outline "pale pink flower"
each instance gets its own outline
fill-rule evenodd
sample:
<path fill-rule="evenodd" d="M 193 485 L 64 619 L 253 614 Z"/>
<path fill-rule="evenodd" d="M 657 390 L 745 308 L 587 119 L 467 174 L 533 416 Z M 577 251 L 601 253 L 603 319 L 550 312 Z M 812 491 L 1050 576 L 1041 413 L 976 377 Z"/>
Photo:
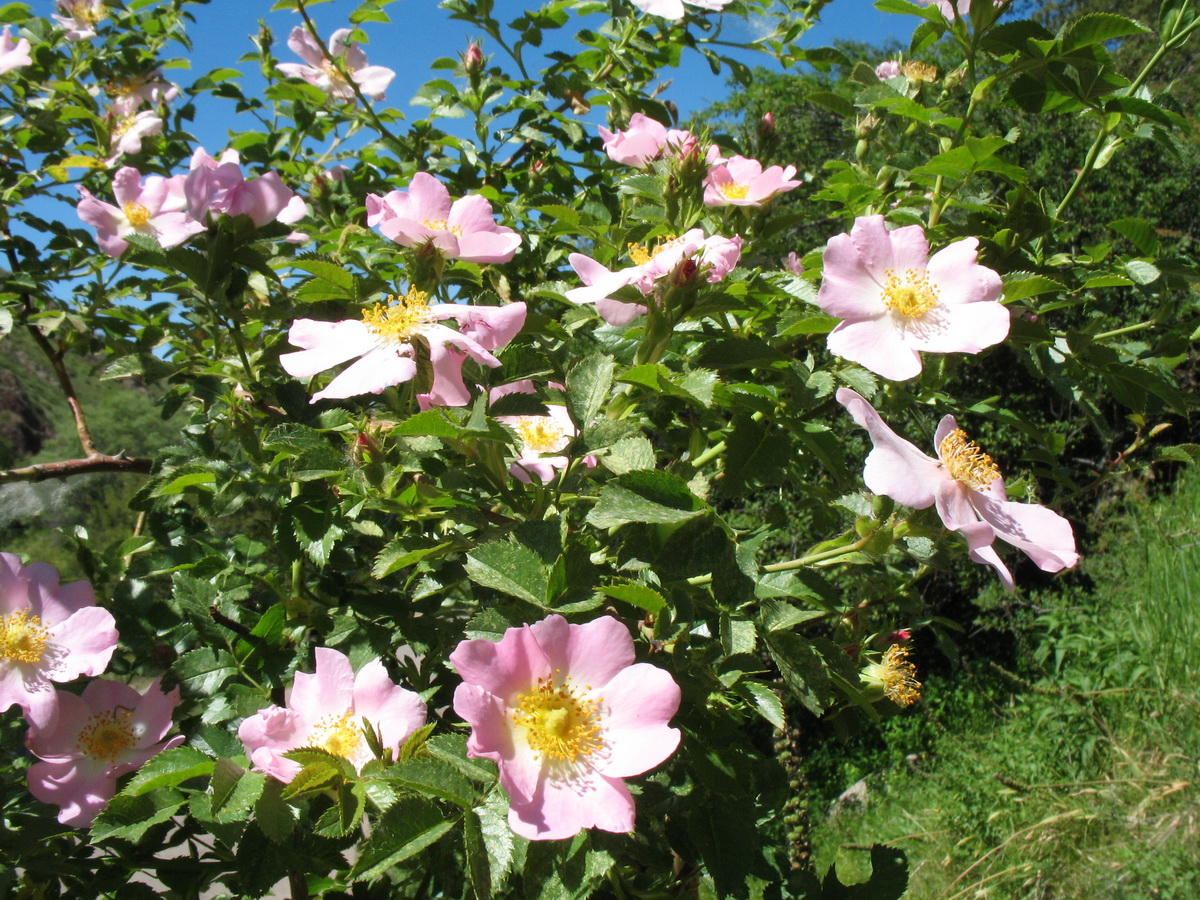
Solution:
<path fill-rule="evenodd" d="M 827 336 L 829 350 L 889 379 L 899 381 L 916 377 L 922 370 L 920 351 L 976 353 L 1005 339 L 1009 331 L 1010 315 L 999 299 L 1003 285 L 997 272 L 976 263 L 978 242 L 974 237 L 958 240 L 929 257 L 924 230 L 916 224 L 888 231 L 882 216 L 857 217 L 850 233 L 831 237 L 824 252 L 823 280 L 817 299 L 822 311 L 844 320 Z"/>
<path fill-rule="evenodd" d="M 705 188 L 703 202 L 709 206 L 759 206 L 779 194 L 793 190 L 802 183 L 798 180 L 791 180 L 796 173 L 795 166 L 771 166 L 764 170 L 759 161 L 736 155 L 710 169 L 704 181 Z"/>
<path fill-rule="evenodd" d="M 25 38 L 15 40 L 11 37 L 9 27 L 5 26 L 0 35 L 0 75 L 17 68 L 32 64 L 30 53 L 31 47 L 29 40 Z"/>
<path fill-rule="evenodd" d="M 114 118 L 110 136 L 110 163 L 123 154 L 135 154 L 141 152 L 144 137 L 163 133 L 164 120 L 154 111 L 147 110 L 131 115 L 125 115 Z"/>
<path fill-rule="evenodd" d="M 671 238 L 649 248 L 632 244 L 630 255 L 636 265 L 613 271 L 591 258 L 579 253 L 571 253 L 567 260 L 586 286 L 569 290 L 564 295 L 573 303 L 595 303 L 598 312 L 609 324 L 619 326 L 627 325 L 648 311 L 645 305 L 615 299 L 611 296 L 622 288 L 633 284 L 646 297 L 665 276 L 678 287 L 697 277 L 702 277 L 711 284 L 724 279 L 740 260 L 741 240 L 739 235 L 731 239 L 716 235 L 705 238 L 702 229 L 692 229 L 680 237 Z"/>
<path fill-rule="evenodd" d="M 96 606 L 92 586 L 84 580 L 60 586 L 57 570 L 47 563 L 21 564 L 17 556 L 0 552 L 0 713 L 17 704 L 31 724 L 50 728 L 58 714 L 58 702 L 51 682 L 66 683 L 80 676 L 94 676 L 105 671 L 119 638 L 110 611 Z"/>
<path fill-rule="evenodd" d="M 58 9 L 65 15 L 52 15 L 53 20 L 66 31 L 64 37 L 70 41 L 89 40 L 96 36 L 95 26 L 108 15 L 104 0 L 57 0 Z"/>
<path fill-rule="evenodd" d="M 902 74 L 901 63 L 897 60 L 886 60 L 877 65 L 874 71 L 878 79 L 883 81 L 900 76 Z"/>
<path fill-rule="evenodd" d="M 109 257 L 118 257 L 129 247 L 125 237 L 134 232 L 152 236 L 165 248 L 183 243 L 191 236 L 205 230 L 205 226 L 193 219 L 184 209 L 186 203 L 183 192 L 184 176 L 165 177 L 154 175 L 146 176 L 144 181 L 139 171 L 132 167 L 123 167 L 114 175 L 112 187 L 118 206 L 100 201 L 84 188 L 80 187 L 81 200 L 77 208 L 80 219 L 97 229 L 97 243 Z"/>
<path fill-rule="evenodd" d="M 546 404 L 547 413 L 543 415 L 499 415 L 495 419 L 514 430 L 521 442 L 520 454 L 510 467 L 510 473 L 523 483 L 531 483 L 531 476 L 543 483 L 549 483 L 559 470 L 567 467 L 571 459 L 561 453 L 578 433 L 566 407 L 560 404 Z M 489 392 L 489 402 L 493 403 L 502 396 L 517 393 L 536 393 L 532 380 L 527 379 L 496 387 Z M 587 467 L 594 467 L 597 463 L 596 457 L 589 455 L 582 460 Z M 561 389 L 561 385 L 550 385 Z"/>
<path fill-rule="evenodd" d="M 955 18 L 955 5 L 961 18 L 966 19 L 969 15 L 971 4 L 971 0 L 936 0 L 916 0 L 914 1 L 926 6 L 936 6 L 940 10 L 947 20 L 953 22 Z M 998 0 L 995 5 L 1000 5 L 1004 0 Z"/>
<path fill-rule="evenodd" d="M 631 0 L 636 7 L 647 13 L 673 19 L 682 18 L 685 14 L 685 3 L 690 6 L 709 11 L 718 11 L 724 8 L 731 0 Z"/>
<path fill-rule="evenodd" d="M 426 722 L 426 706 L 417 693 L 393 684 L 381 659 L 372 660 L 355 673 L 348 658 L 337 650 L 319 647 L 315 651 L 315 674 L 296 674 L 286 707 L 271 706 L 244 720 L 237 731 L 255 768 L 287 784 L 303 767 L 283 755 L 298 748 L 319 748 L 346 759 L 359 771 L 374 757 L 363 733 L 363 719 L 379 734 L 381 747 L 397 752 L 404 741 Z"/>
<path fill-rule="evenodd" d="M 283 184 L 279 174 L 273 171 L 247 179 L 241 169 L 239 154 L 229 148 L 216 160 L 200 148 L 194 152 L 190 165 L 190 171 L 183 184 L 189 215 L 202 223 L 207 222 L 210 215 L 248 215 L 256 226 L 260 227 L 274 220 L 291 225 L 308 213 L 304 200 Z"/>
<path fill-rule="evenodd" d="M 380 303 L 362 313 L 362 319 L 331 322 L 306 319 L 295 320 L 289 331 L 289 341 L 302 350 L 281 355 L 280 364 L 292 377 L 307 378 L 356 357 L 360 357 L 312 398 L 312 403 L 325 398 L 341 399 L 368 393 L 380 393 L 386 388 L 412 379 L 417 373 L 416 344 L 418 340 L 427 347 L 433 371 L 433 385 L 425 400 L 432 405 L 465 406 L 471 396 L 462 379 L 462 364 L 468 357 L 483 365 L 496 368 L 501 362 L 490 352 L 507 344 L 525 324 L 526 304 L 514 303 L 501 306 L 470 306 L 463 304 L 428 304 L 427 295 L 414 289 L 402 298 L 393 298 L 390 304 Z M 456 331 L 439 322 L 448 318 L 457 320 L 460 330 Z"/>
<path fill-rule="evenodd" d="M 781 261 L 785 268 L 793 274 L 799 276 L 803 274 L 804 270 L 803 262 L 799 256 L 795 251 L 790 251 L 787 257 Z"/>
<path fill-rule="evenodd" d="M 115 117 L 123 119 L 132 116 L 145 102 L 157 106 L 171 102 L 178 96 L 178 87 L 164 80 L 159 72 L 152 72 L 147 75 L 120 82 L 108 88 L 113 97 L 112 113 Z"/>
<path fill-rule="evenodd" d="M 330 97 L 343 100 L 355 100 L 355 94 L 351 85 L 324 52 L 307 28 L 298 25 L 293 28 L 288 40 L 288 47 L 308 64 L 280 63 L 277 68 L 290 77 L 297 77 L 321 89 Z M 358 86 L 363 95 L 377 101 L 384 99 L 386 89 L 397 73 L 385 67 L 367 65 L 366 56 L 358 43 L 349 41 L 350 29 L 339 29 L 330 36 L 327 55 L 340 60 L 353 83 Z"/>
<path fill-rule="evenodd" d="M 116 793 L 116 779 L 141 767 L 155 754 L 183 743 L 182 735 L 163 740 L 172 725 L 172 714 L 180 699 L 179 688 L 163 693 L 156 678 L 142 694 L 120 682 L 100 679 L 90 681 L 80 697 L 65 691 L 55 691 L 61 713 L 53 726 L 31 726 L 25 744 L 39 759 L 26 772 L 30 793 L 41 801 L 59 806 L 58 822 L 80 828 L 88 827 Z"/>
<path fill-rule="evenodd" d="M 367 195 L 368 226 L 378 226 L 383 235 L 402 245 L 410 247 L 431 244 L 446 258 L 479 263 L 503 263 L 511 260 L 521 243 L 521 238 L 513 229 L 495 224 L 491 204 L 481 195 L 469 195 L 451 202 L 448 188 L 429 173 L 419 172 L 413 178 L 407 191 L 393 191 L 384 196 Z"/>
<path fill-rule="evenodd" d="M 952 415 L 943 416 L 934 436 L 937 459 L 928 456 L 911 443 L 895 434 L 866 400 L 851 389 L 840 388 L 835 398 L 849 411 L 856 423 L 867 430 L 874 445 L 864 467 L 864 482 L 874 493 L 887 496 L 906 506 L 919 509 L 935 506 L 944 526 L 965 536 L 972 560 L 993 566 L 1006 590 L 1014 590 L 1013 576 L 992 547 L 996 537 L 1020 549 L 1044 571 L 1055 572 L 1074 566 L 1078 560 L 1072 528 L 1067 520 L 1039 504 L 1009 502 L 1003 479 L 991 457 L 969 440 Z"/>
<path fill-rule="evenodd" d="M 607 155 L 615 162 L 644 169 L 651 161 L 660 158 L 668 148 L 676 156 L 684 158 L 696 151 L 697 138 L 686 130 L 668 129 L 658 121 L 639 113 L 633 113 L 626 130 L 613 132 L 602 126 L 598 128 Z"/>
<path fill-rule="evenodd" d="M 510 799 L 509 825 L 516 834 L 534 840 L 568 838 L 591 826 L 620 833 L 634 830 L 634 802 L 623 779 L 646 772 L 675 753 L 681 733 L 667 724 L 679 707 L 680 690 L 668 672 L 650 664 L 635 664 L 634 644 L 626 627 L 608 615 L 583 625 L 570 625 L 562 616 L 552 615 L 534 625 L 508 629 L 498 643 L 480 639 L 461 641 L 449 660 L 463 680 L 454 693 L 453 710 L 471 725 L 467 756 L 491 759 L 498 763 L 500 783 Z"/>

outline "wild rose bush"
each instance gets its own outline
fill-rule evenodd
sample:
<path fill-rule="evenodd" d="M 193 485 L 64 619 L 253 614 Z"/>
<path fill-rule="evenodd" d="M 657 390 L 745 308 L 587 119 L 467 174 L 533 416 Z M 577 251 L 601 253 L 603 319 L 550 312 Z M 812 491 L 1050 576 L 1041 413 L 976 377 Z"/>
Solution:
<path fill-rule="evenodd" d="M 1084 547 L 1072 520 L 1097 484 L 1156 458 L 1190 460 L 1194 445 L 1161 446 L 1164 417 L 1191 405 L 1172 379 L 1193 334 L 1192 259 L 1160 256 L 1153 221 L 1113 221 L 1109 243 L 1081 248 L 1055 241 L 1089 175 L 1136 139 L 1173 147 L 1186 123 L 1146 71 L 1115 72 L 1105 45 L 1155 28 L 1167 53 L 1196 27 L 1192 3 L 1169 0 L 1157 24 L 1094 13 L 1053 34 L 990 3 L 876 4 L 917 22 L 905 60 L 861 60 L 797 46 L 822 6 L 793 0 L 559 0 L 502 25 L 488 0 L 444 0 L 448 21 L 476 36 L 418 95 L 431 117 L 410 123 L 386 103 L 387 0 L 366 0 L 344 20 L 315 18 L 300 0 L 285 51 L 263 30 L 254 49 L 265 89 L 226 67 L 179 84 L 191 0 L 115 4 L 62 0 L 51 19 L 13 3 L 0 10 L 3 217 L 0 331 L 23 330 L 46 357 L 78 427 L 79 456 L 0 472 L 3 484 L 102 473 L 139 481 L 126 540 L 101 547 L 75 532 L 86 581 L 65 584 L 47 563 L 0 554 L 0 696 L 5 724 L 3 884 L 47 896 L 262 896 L 283 880 L 292 897 L 842 896 L 840 885 L 802 869 L 788 806 L 787 730 L 817 714 L 863 725 L 919 701 L 922 635 L 940 627 L 921 600 L 929 572 L 987 564 L 1012 591 L 1075 565 Z M 722 54 L 734 18 L 750 19 L 764 53 L 844 74 L 837 89 L 810 98 L 845 118 L 846 153 L 832 159 L 771 159 L 772 110 L 745 139 L 684 127 L 655 92 L 662 71 L 693 51 L 744 81 L 751 72 Z M 1064 417 L 1117 439 L 1104 416 L 1115 407 L 1135 428 L 1098 475 L 1068 456 L 1060 436 L 1025 428 L 1026 445 L 982 447 L 974 428 L 1016 419 L 977 373 L 982 362 L 1027 368 Z M 98 360 L 97 377 L 153 384 L 180 425 L 178 441 L 143 459 L 95 443 L 65 359 Z M 1075 119 L 1095 140 L 1067 193 L 1056 197 L 1005 157 L 1019 132 L 990 133 L 985 111 L 1006 106 Z M 204 94 L 251 115 L 224 147 L 200 147 L 186 130 Z M 868 896 L 897 898 L 905 886 L 903 857 L 876 847 Z M 468 117 L 476 143 L 440 130 L 449 115 Z M 818 228 L 823 241 L 778 249 L 780 236 Z M 1157 314 L 1134 322 L 1115 312 L 1128 297 Z M 546 32 L 558 32 L 574 53 L 538 54 Z M 747 529 L 731 524 L 750 502 L 766 512 Z M 935 43 L 949 70 L 922 61 Z"/>

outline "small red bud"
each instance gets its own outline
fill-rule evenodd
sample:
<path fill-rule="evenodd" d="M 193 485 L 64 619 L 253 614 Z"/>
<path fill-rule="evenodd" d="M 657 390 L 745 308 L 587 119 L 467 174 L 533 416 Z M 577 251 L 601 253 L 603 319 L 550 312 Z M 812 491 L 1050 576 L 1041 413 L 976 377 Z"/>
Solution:
<path fill-rule="evenodd" d="M 465 53 L 463 62 L 464 68 L 468 73 L 478 72 L 482 68 L 484 61 L 482 50 L 476 42 L 472 42 Z"/>
<path fill-rule="evenodd" d="M 760 124 L 760 133 L 765 137 L 774 135 L 776 128 L 775 119 L 772 112 L 767 112 L 761 117 Z"/>

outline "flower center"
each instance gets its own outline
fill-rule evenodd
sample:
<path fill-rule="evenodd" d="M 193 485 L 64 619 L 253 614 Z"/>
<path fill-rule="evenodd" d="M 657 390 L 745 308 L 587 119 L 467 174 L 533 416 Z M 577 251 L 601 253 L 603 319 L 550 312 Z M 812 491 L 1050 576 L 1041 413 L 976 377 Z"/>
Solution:
<path fill-rule="evenodd" d="M 953 429 L 940 443 L 938 449 L 939 457 L 954 479 L 977 491 L 983 490 L 1000 476 L 998 468 L 990 455 L 982 451 L 977 444 L 969 440 L 963 429 Z"/>
<path fill-rule="evenodd" d="M 553 678 L 539 679 L 537 685 L 530 692 L 518 695 L 517 705 L 512 714 L 514 724 L 524 729 L 526 741 L 537 757 L 550 761 L 574 763 L 582 756 L 589 756 L 604 746 L 600 736 L 599 706 L 603 698 L 592 698 L 573 689 L 569 677 L 558 682 Z"/>
<path fill-rule="evenodd" d="M 893 644 L 884 654 L 882 663 L 871 666 L 871 674 L 878 678 L 883 686 L 884 696 L 903 707 L 907 707 L 919 699 L 922 685 L 915 677 L 916 669 L 915 665 L 907 661 L 908 649 L 898 644 Z"/>
<path fill-rule="evenodd" d="M 727 198 L 736 200 L 745 199 L 749 189 L 749 185 L 730 182 L 719 185 L 719 190 L 721 194 Z"/>
<path fill-rule="evenodd" d="M 109 763 L 115 763 L 122 753 L 135 745 L 136 741 L 133 731 L 132 712 L 118 707 L 117 709 L 104 711 L 90 717 L 79 734 L 77 747 L 80 751 L 91 758 Z"/>
<path fill-rule="evenodd" d="M 513 426 L 522 440 L 526 449 L 540 453 L 558 452 L 565 448 L 569 442 L 569 436 L 563 423 L 550 416 L 520 416 Z"/>
<path fill-rule="evenodd" d="M 309 736 L 309 745 L 321 748 L 332 754 L 347 759 L 359 770 L 371 757 L 369 749 L 366 745 L 361 726 L 352 711 L 348 710 L 341 715 L 331 714 L 319 720 Z"/>
<path fill-rule="evenodd" d="M 406 340 L 414 334 L 428 321 L 429 307 L 427 294 L 411 287 L 409 291 L 404 297 L 391 297 L 389 303 L 378 303 L 362 313 L 363 321 L 370 330 L 384 339 L 398 342 Z"/>
<path fill-rule="evenodd" d="M 333 62 L 328 59 L 323 59 L 321 63 L 320 67 L 325 74 L 333 83 L 340 84 L 346 84 L 346 78 Z"/>
<path fill-rule="evenodd" d="M 136 228 L 145 225 L 151 219 L 151 213 L 143 204 L 136 202 L 130 202 L 123 205 L 123 213 L 130 225 Z"/>
<path fill-rule="evenodd" d="M 19 610 L 0 618 L 0 658 L 23 663 L 37 663 L 41 661 L 50 632 L 41 623 L 40 616 L 30 616 L 28 610 Z"/>
<path fill-rule="evenodd" d="M 920 318 L 938 303 L 938 289 L 929 278 L 926 269 L 907 269 L 897 276 L 895 269 L 885 269 L 885 281 L 882 292 L 882 299 L 888 308 L 907 318 Z"/>
<path fill-rule="evenodd" d="M 458 237 L 462 237 L 462 230 L 460 226 L 455 225 L 451 225 L 444 219 L 431 219 L 422 221 L 423 226 L 432 231 L 447 231 Z"/>
<path fill-rule="evenodd" d="M 645 265 L 662 252 L 679 242 L 680 238 L 673 234 L 668 234 L 659 238 L 655 243 L 648 245 L 631 242 L 627 245 L 631 260 L 637 265 Z"/>
<path fill-rule="evenodd" d="M 938 75 L 938 70 L 934 65 L 916 60 L 910 60 L 903 65 L 903 73 L 908 80 L 916 82 L 932 82 L 936 80 Z"/>

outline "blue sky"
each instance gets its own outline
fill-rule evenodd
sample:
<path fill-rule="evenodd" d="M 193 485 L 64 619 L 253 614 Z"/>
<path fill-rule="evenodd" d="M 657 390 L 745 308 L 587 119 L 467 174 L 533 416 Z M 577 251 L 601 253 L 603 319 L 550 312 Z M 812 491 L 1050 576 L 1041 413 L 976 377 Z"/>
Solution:
<path fill-rule="evenodd" d="M 388 92 L 387 103 L 402 110 L 409 118 L 423 118 L 428 110 L 408 105 L 420 85 L 434 76 L 429 64 L 440 57 L 460 55 L 472 39 L 481 38 L 464 22 L 453 20 L 432 0 L 398 0 L 386 8 L 391 24 L 369 23 L 363 26 L 371 40 L 366 49 L 370 63 L 388 66 L 399 73 Z M 167 75 L 183 84 L 216 67 L 230 66 L 246 70 L 245 89 L 257 83 L 258 73 L 236 63 L 236 59 L 252 49 L 251 36 L 257 33 L 259 20 L 264 21 L 277 37 L 277 55 L 285 62 L 292 58 L 285 39 L 301 17 L 290 11 L 269 12 L 273 0 L 215 0 L 207 6 L 190 7 L 197 23 L 190 30 L 195 46 L 190 77 L 175 69 Z M 805 45 L 817 46 L 848 38 L 878 43 L 891 38 L 906 41 L 918 19 L 881 14 L 865 0 L 835 0 L 824 9 L 821 23 L 806 36 Z M 715 77 L 700 55 L 688 52 L 680 69 L 663 74 L 673 82 L 663 97 L 676 103 L 684 116 L 726 96 L 726 73 Z M 203 145 L 214 151 L 225 145 L 225 130 L 231 126 L 221 107 L 204 105 L 192 129 Z M 348 15 L 358 6 L 358 0 L 334 0 L 310 7 L 310 12 L 323 36 L 348 25 Z M 539 5 L 538 0 L 496 0 L 494 16 L 501 22 L 512 21 L 528 8 Z M 768 56 L 748 52 L 737 57 L 749 65 L 774 65 Z M 735 23 L 744 39 L 750 39 L 752 23 Z M 604 109 L 595 110 L 592 124 L 603 124 Z M 557 36 L 556 48 L 570 51 L 570 43 Z M 569 25 L 560 32 L 565 38 L 574 32 Z M 496 50 L 483 41 L 485 52 Z M 496 60 L 503 66 L 502 51 Z"/>

